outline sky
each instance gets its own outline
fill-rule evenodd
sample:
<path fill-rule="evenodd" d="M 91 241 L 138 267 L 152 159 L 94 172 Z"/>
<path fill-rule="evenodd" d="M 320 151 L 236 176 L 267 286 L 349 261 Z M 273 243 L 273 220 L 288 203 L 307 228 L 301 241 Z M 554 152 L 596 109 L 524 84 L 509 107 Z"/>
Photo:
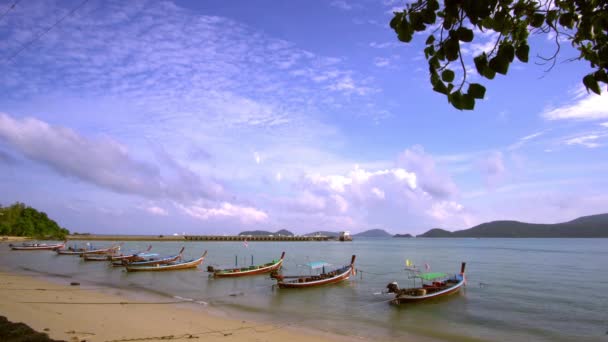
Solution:
<path fill-rule="evenodd" d="M 388 25 L 394 10 L 404 7 L 399 1 L 100 1 L 21 1 L 11 10 L 12 1 L 0 0 L 0 205 L 21 201 L 42 211 L 73 232 L 141 234 L 231 234 L 250 229 L 279 230 L 306 233 L 321 230 L 358 232 L 378 228 L 394 233 L 419 234 L 436 227 L 454 231 L 489 221 L 507 219 L 550 224 L 608 211 L 608 95 L 588 95 L 580 81 L 591 69 L 587 62 L 568 61 L 578 54 L 564 41 L 555 67 L 548 72 L 537 56 L 550 56 L 556 47 L 552 36 L 531 36 L 530 63 L 514 62 L 507 75 L 488 81 L 475 75 L 472 58 L 492 45 L 493 35 L 478 31 L 473 42 L 463 46 L 470 80 L 487 86 L 486 98 L 472 111 L 454 110 L 442 95 L 432 91 L 422 50 L 427 35 L 417 34 L 411 44 L 400 43 Z"/>

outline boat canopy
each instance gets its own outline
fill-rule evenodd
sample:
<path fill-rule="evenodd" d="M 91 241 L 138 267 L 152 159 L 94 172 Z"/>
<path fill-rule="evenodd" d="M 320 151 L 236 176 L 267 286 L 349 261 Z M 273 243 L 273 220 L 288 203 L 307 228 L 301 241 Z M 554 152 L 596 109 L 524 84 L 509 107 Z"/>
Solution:
<path fill-rule="evenodd" d="M 435 272 L 432 272 L 428 273 L 421 273 L 415 276 L 418 278 L 425 280 L 430 281 L 441 278 L 444 278 L 448 276 L 446 273 Z"/>
<path fill-rule="evenodd" d="M 305 264 L 305 266 L 307 266 L 313 269 L 318 269 L 326 266 L 330 266 L 330 264 L 326 262 L 322 261 L 316 261 L 314 262 L 310 262 Z"/>

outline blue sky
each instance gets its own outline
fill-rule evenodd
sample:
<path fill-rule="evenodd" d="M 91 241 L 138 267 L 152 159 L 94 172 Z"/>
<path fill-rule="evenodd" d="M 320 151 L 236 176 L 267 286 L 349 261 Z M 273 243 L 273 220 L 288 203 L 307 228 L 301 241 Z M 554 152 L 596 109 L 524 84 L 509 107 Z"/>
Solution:
<path fill-rule="evenodd" d="M 411 45 L 400 44 L 388 25 L 397 1 L 254 1 L 207 2 L 107 1 L 91 0 L 9 61 L 13 54 L 74 8 L 81 1 L 23 1 L 0 19 L 0 203 L 6 206 L 18 200 L 41 209 L 71 231 L 105 233 L 235 233 L 245 229 L 289 229 L 300 234 L 320 230 L 362 230 L 380 227 L 394 233 L 420 233 L 436 226 L 453 230 L 496 219 L 514 219 L 532 222 L 557 222 L 608 211 L 608 96 L 587 95 L 581 83 L 582 76 L 590 70 L 586 62 L 563 62 L 577 54 L 564 43 L 557 65 L 547 74 L 544 66 L 514 62 L 508 76 L 489 81 L 471 77 L 489 88 L 474 112 L 458 112 L 430 87 L 422 50 L 425 36 L 417 36 Z M 467 68 L 473 70 L 472 57 L 491 44 L 492 35 L 480 33 L 466 48 Z M 552 54 L 555 45 L 545 36 L 531 37 L 531 56 Z M 0 13 L 9 8 L 13 1 L 0 1 Z"/>

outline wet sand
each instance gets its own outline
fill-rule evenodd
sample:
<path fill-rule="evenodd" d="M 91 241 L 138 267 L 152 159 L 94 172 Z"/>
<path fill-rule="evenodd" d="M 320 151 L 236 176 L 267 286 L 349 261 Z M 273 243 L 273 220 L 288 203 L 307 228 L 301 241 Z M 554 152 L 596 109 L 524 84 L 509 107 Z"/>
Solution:
<path fill-rule="evenodd" d="M 133 300 L 123 296 L 79 286 L 71 286 L 68 282 L 58 283 L 43 278 L 10 273 L 0 271 L 0 314 L 6 316 L 10 322 L 23 322 L 36 331 L 47 333 L 51 339 L 71 341 L 110 341 L 115 342 L 138 341 L 191 341 L 195 340 L 214 341 L 281 341 L 300 342 L 313 340 L 318 341 L 337 341 L 353 339 L 289 326 L 283 326 L 239 320 L 229 317 L 221 317 L 208 313 L 192 304 L 178 303 L 169 299 L 150 301 Z"/>

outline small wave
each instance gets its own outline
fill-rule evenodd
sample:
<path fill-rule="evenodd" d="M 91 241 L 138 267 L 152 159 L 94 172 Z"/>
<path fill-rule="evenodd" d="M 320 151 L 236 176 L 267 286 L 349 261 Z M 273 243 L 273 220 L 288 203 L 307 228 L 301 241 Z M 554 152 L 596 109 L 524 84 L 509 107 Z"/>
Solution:
<path fill-rule="evenodd" d="M 173 296 L 173 298 L 181 301 L 194 302 L 192 303 L 200 304 L 206 306 L 208 305 L 208 303 L 204 301 L 200 300 L 195 300 L 195 299 L 178 296 Z"/>

